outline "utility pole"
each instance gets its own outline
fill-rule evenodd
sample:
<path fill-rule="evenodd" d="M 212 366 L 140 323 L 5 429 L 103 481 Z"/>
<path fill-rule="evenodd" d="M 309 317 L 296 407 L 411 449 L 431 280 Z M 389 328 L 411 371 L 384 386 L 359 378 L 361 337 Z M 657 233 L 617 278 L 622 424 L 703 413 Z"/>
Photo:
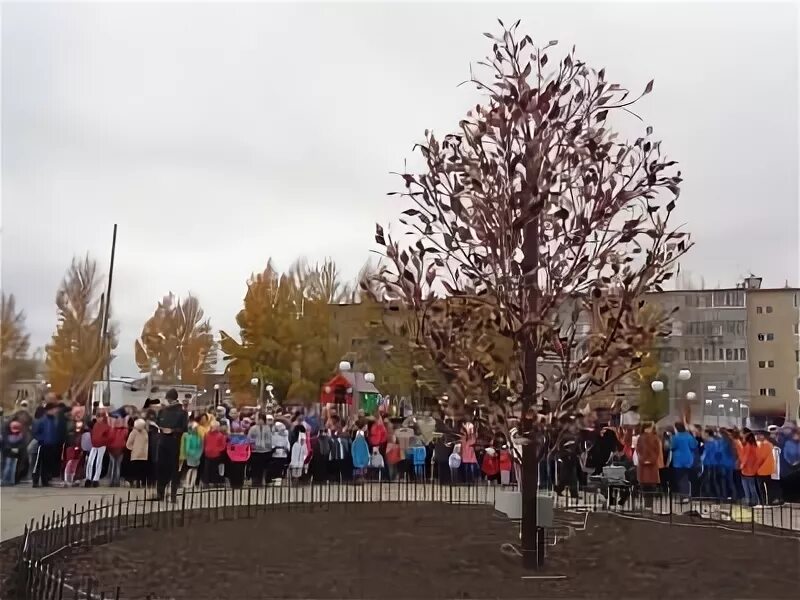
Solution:
<path fill-rule="evenodd" d="M 106 395 L 110 403 L 110 354 L 111 350 L 108 335 L 108 326 L 110 314 L 111 296 L 117 234 L 117 224 L 114 224 L 112 242 L 110 263 L 107 290 L 105 296 L 105 305 L 103 318 L 102 333 L 103 348 L 108 354 L 106 361 L 105 377 L 106 381 Z"/>

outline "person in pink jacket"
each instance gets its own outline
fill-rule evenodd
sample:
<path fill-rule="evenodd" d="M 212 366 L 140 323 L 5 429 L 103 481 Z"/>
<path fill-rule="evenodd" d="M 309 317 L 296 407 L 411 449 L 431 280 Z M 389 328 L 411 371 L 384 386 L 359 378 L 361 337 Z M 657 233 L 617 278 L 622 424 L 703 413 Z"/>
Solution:
<path fill-rule="evenodd" d="M 474 447 L 476 440 L 476 435 L 473 423 L 467 422 L 464 426 L 460 437 L 461 449 L 461 459 L 465 482 L 470 483 L 478 479 L 479 473 L 477 458 Z"/>

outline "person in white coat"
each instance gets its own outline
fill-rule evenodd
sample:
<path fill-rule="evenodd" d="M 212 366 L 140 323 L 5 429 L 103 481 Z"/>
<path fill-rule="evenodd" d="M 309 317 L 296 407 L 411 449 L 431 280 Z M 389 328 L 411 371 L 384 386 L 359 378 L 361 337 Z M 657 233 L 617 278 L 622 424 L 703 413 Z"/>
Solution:
<path fill-rule="evenodd" d="M 306 460 L 308 456 L 308 449 L 306 443 L 306 434 L 304 431 L 300 431 L 296 442 L 292 446 L 291 451 L 290 466 L 289 464 L 291 478 L 294 480 L 298 480 L 305 473 L 306 465 Z"/>

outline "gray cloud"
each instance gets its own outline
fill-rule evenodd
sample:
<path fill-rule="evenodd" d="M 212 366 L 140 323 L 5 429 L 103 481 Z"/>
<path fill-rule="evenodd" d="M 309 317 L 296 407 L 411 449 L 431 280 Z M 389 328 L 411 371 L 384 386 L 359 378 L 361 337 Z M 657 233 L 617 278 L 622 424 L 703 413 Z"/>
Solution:
<path fill-rule="evenodd" d="M 373 222 L 390 220 L 397 206 L 385 193 L 399 186 L 389 173 L 417 163 L 410 150 L 425 128 L 448 131 L 479 97 L 469 87 L 456 87 L 489 48 L 481 32 L 496 29 L 497 15 L 510 22 L 518 18 L 535 38 L 577 45 L 580 57 L 634 90 L 655 77 L 655 93 L 643 100 L 638 111 L 664 140 L 664 149 L 681 162 L 686 180 L 679 215 L 698 240 L 684 267 L 709 282 L 729 284 L 751 269 L 772 285 L 798 282 L 797 19 L 795 5 L 741 4 L 368 4 L 141 4 L 6 4 L 2 22 L 2 161 L 2 289 L 15 293 L 26 310 L 34 344 L 44 345 L 55 325 L 54 292 L 72 255 L 89 252 L 107 266 L 112 223 L 121 224 L 113 305 L 123 333 L 116 373 L 133 372 L 132 343 L 157 300 L 169 291 L 197 294 L 215 326 L 233 331 L 248 274 L 262 269 L 270 255 L 284 268 L 299 254 L 318 259 L 330 254 L 353 276 L 372 249 Z M 644 126 L 633 119 L 617 124 L 626 135 Z"/>

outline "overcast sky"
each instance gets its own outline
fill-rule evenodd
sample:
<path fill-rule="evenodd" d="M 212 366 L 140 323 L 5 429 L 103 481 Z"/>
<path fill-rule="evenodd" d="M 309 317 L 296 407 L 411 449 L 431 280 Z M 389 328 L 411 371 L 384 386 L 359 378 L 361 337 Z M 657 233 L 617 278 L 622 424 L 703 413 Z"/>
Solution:
<path fill-rule="evenodd" d="M 562 51 L 576 43 L 580 59 L 607 70 L 607 77 L 636 90 L 655 77 L 655 92 L 640 103 L 638 111 L 663 139 L 667 154 L 681 162 L 685 178 L 679 214 L 698 242 L 683 266 L 710 285 L 730 285 L 752 270 L 772 286 L 798 283 L 798 60 L 796 7 L 792 4 L 432 4 L 376 5 L 186 4 L 2 5 L 2 286 L 25 309 L 34 347 L 46 344 L 55 327 L 55 291 L 72 256 L 90 253 L 107 269 L 113 222 L 120 224 L 112 306 L 122 329 L 115 374 L 134 374 L 133 342 L 158 299 L 168 292 L 197 294 L 214 326 L 236 334 L 235 320 L 250 272 L 262 270 L 270 256 L 283 268 L 299 255 L 334 258 L 350 276 L 355 274 L 373 247 L 374 222 L 388 220 L 397 207 L 385 194 L 400 186 L 390 172 L 400 170 L 425 129 L 451 131 L 477 97 L 472 89 L 456 87 L 491 47 L 481 32 L 498 29 L 495 19 L 516 20 L 537 40 L 560 39 Z"/>

